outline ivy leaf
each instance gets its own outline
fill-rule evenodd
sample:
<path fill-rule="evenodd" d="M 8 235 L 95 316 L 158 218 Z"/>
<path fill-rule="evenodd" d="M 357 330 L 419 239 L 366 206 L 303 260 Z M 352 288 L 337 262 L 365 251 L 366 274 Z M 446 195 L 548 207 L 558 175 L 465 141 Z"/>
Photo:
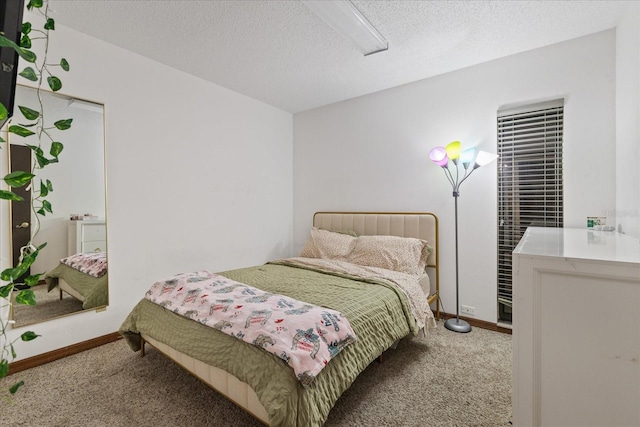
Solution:
<path fill-rule="evenodd" d="M 62 143 L 58 142 L 52 142 L 50 150 L 50 155 L 51 155 L 56 158 L 58 157 L 61 152 L 62 152 L 64 147 Z"/>
<path fill-rule="evenodd" d="M 26 49 L 30 49 L 32 46 L 31 40 L 29 36 L 25 34 L 22 35 L 20 42 L 20 47 Z"/>
<path fill-rule="evenodd" d="M 27 184 L 36 175 L 22 171 L 15 171 L 9 174 L 8 174 L 3 178 L 6 183 L 11 187 L 16 188 L 21 187 Z"/>
<path fill-rule="evenodd" d="M 14 280 L 26 273 L 36 259 L 38 255 L 40 249 L 36 249 L 35 251 L 31 253 L 24 257 L 22 261 L 16 266 L 12 269 L 7 269 L 2 272 L 2 280 Z M 5 279 L 5 277 L 9 276 L 9 279 Z"/>
<path fill-rule="evenodd" d="M 11 281 L 11 278 L 13 274 L 13 268 L 7 268 L 0 273 L 0 279 L 4 281 Z"/>
<path fill-rule="evenodd" d="M 0 137 L 0 143 L 2 143 L 7 142 L 3 139 L 5 138 Z"/>
<path fill-rule="evenodd" d="M 51 76 L 47 78 L 47 81 L 51 90 L 55 92 L 60 90 L 62 88 L 62 84 L 59 78 L 55 76 Z"/>
<path fill-rule="evenodd" d="M 13 281 L 15 280 L 22 275 L 29 269 L 30 265 L 23 260 L 22 262 L 18 264 L 15 268 L 11 269 L 6 269 L 8 270 L 12 270 L 9 272 L 10 276 L 9 280 Z"/>
<path fill-rule="evenodd" d="M 15 125 L 13 125 L 9 127 L 8 131 L 15 134 L 20 136 L 25 137 L 32 135 L 36 134 L 35 133 L 21 126 Z"/>
<path fill-rule="evenodd" d="M 36 154 L 36 159 L 38 164 L 41 169 L 51 163 L 51 161 L 42 155 L 37 153 Z"/>
<path fill-rule="evenodd" d="M 40 336 L 31 331 L 24 332 L 21 336 L 22 341 L 30 341 Z"/>
<path fill-rule="evenodd" d="M 19 108 L 23 115 L 27 120 L 35 120 L 40 116 L 40 112 L 23 106 L 19 106 Z"/>
<path fill-rule="evenodd" d="M 38 209 L 37 213 L 42 216 L 46 216 L 48 211 L 49 212 L 51 213 L 50 207 L 50 205 L 48 210 L 44 205 Z"/>
<path fill-rule="evenodd" d="M 73 119 L 63 119 L 65 120 L 60 120 L 55 122 L 54 125 L 57 129 L 62 130 L 66 130 L 70 128 L 72 123 Z"/>
<path fill-rule="evenodd" d="M 39 167 L 42 168 L 49 164 L 51 162 L 44 155 L 44 153 L 41 147 L 37 146 L 30 145 L 26 145 L 34 152 Z"/>
<path fill-rule="evenodd" d="M 30 63 L 35 63 L 37 59 L 37 57 L 35 53 L 29 50 L 25 49 L 19 49 L 21 50 L 17 53 L 26 61 Z"/>
<path fill-rule="evenodd" d="M 5 37 L 0 37 L 0 47 L 6 47 L 14 49 L 20 56 L 28 62 L 33 63 L 35 62 L 37 58 L 35 53 L 27 49 L 22 48 L 12 41 Z"/>
<path fill-rule="evenodd" d="M 8 114 L 8 112 L 5 106 L 1 103 L 0 104 L 0 120 L 4 120 L 7 118 Z"/>
<path fill-rule="evenodd" d="M 18 292 L 15 298 L 15 301 L 20 304 L 32 306 L 36 305 L 35 293 L 30 289 L 26 289 Z"/>
<path fill-rule="evenodd" d="M 21 31 L 24 34 L 28 34 L 30 33 L 32 28 L 32 24 L 29 22 L 25 22 L 22 24 Z"/>
<path fill-rule="evenodd" d="M 55 22 L 53 18 L 48 18 L 47 21 L 44 26 L 44 29 L 49 30 L 55 30 Z"/>
<path fill-rule="evenodd" d="M 37 75 L 35 71 L 32 67 L 26 67 L 19 75 L 31 81 L 38 81 L 38 79 Z"/>
<path fill-rule="evenodd" d="M 46 197 L 49 193 L 49 191 L 47 187 L 41 179 L 40 184 L 40 196 L 42 197 Z"/>
<path fill-rule="evenodd" d="M 51 203 L 46 200 L 42 200 L 43 208 L 50 213 L 54 213 L 52 211 L 52 207 Z"/>
<path fill-rule="evenodd" d="M 0 378 L 2 378 L 6 376 L 8 374 L 9 370 L 9 365 L 8 361 L 3 359 L 0 363 Z"/>
<path fill-rule="evenodd" d="M 29 124 L 23 123 L 18 123 L 18 125 L 23 127 L 25 128 L 29 128 L 33 127 L 37 125 L 37 121 L 36 123 Z"/>
<path fill-rule="evenodd" d="M 28 147 L 36 154 L 43 155 L 43 150 L 38 146 L 31 145 L 27 144 Z"/>
<path fill-rule="evenodd" d="M 0 288 L 0 297 L 7 299 L 10 293 L 13 288 L 13 284 L 12 283 L 1 287 Z"/>
<path fill-rule="evenodd" d="M 32 286 L 34 286 L 38 284 L 40 280 L 40 277 L 45 273 L 37 273 L 39 274 L 34 274 L 29 276 L 24 279 L 24 283 L 27 285 Z"/>
<path fill-rule="evenodd" d="M 9 391 L 12 395 L 16 393 L 21 386 L 24 385 L 24 380 L 23 382 L 22 380 L 10 387 Z"/>
<path fill-rule="evenodd" d="M 17 356 L 17 355 L 14 348 L 13 344 L 11 344 L 10 347 L 11 353 L 13 358 L 15 359 Z"/>
<path fill-rule="evenodd" d="M 51 192 L 53 191 L 53 186 L 50 180 L 48 179 L 47 178 L 46 184 L 48 191 Z"/>
<path fill-rule="evenodd" d="M 35 53 L 29 50 L 25 49 L 19 49 L 18 53 L 24 60 L 30 63 L 35 63 L 37 59 L 37 57 Z"/>
<path fill-rule="evenodd" d="M 35 7 L 36 8 L 41 8 L 43 5 L 43 0 L 29 0 L 29 2 L 27 5 L 27 9 L 30 10 Z"/>
<path fill-rule="evenodd" d="M 14 201 L 18 202 L 24 200 L 22 197 L 10 191 L 2 190 L 0 190 L 0 199 Z"/>
<path fill-rule="evenodd" d="M 63 70 L 68 72 L 70 68 L 70 66 L 68 62 L 65 58 L 62 58 L 60 62 L 60 66 L 61 66 Z"/>

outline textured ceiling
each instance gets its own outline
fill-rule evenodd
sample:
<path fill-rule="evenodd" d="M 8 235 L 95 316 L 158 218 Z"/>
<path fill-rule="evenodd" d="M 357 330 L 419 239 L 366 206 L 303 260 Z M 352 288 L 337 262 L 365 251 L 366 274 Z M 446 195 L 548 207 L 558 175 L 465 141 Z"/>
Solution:
<path fill-rule="evenodd" d="M 51 13 L 58 23 L 124 48 L 292 113 L 299 112 L 418 80 L 494 59 L 615 27 L 626 6 L 624 1 L 353 1 L 356 5 L 389 42 L 390 50 L 365 57 L 346 40 L 336 33 L 298 0 L 249 0 L 223 1 L 163 0 L 50 0 Z"/>

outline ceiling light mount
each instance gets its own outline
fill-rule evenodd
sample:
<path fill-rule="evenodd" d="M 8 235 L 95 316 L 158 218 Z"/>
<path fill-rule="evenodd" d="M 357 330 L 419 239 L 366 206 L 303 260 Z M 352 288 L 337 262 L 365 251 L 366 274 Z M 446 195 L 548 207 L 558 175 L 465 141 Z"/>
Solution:
<path fill-rule="evenodd" d="M 327 24 L 344 37 L 352 41 L 365 56 L 384 51 L 388 49 L 388 42 L 366 18 L 362 14 L 350 0 L 301 0 L 310 10 L 324 20 Z"/>

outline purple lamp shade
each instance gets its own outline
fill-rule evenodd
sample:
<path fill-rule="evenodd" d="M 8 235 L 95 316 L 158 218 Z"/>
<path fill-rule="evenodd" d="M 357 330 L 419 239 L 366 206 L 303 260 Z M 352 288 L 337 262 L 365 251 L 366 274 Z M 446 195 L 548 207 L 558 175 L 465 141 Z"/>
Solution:
<path fill-rule="evenodd" d="M 446 167 L 448 164 L 448 158 L 447 153 L 444 147 L 435 147 L 430 151 L 429 155 L 431 160 L 438 165 L 442 167 Z"/>

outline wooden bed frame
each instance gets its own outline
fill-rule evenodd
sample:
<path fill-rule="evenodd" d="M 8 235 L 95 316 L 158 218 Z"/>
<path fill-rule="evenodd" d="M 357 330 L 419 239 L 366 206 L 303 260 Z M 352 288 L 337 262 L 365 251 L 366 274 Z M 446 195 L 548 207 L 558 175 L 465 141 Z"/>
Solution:
<path fill-rule="evenodd" d="M 438 225 L 438 219 L 433 213 L 377 213 L 355 212 L 317 212 L 313 218 L 313 226 L 332 231 L 353 231 L 358 235 L 390 235 L 419 238 L 428 241 L 433 250 L 427 261 L 427 269 L 432 271 L 433 280 L 431 284 L 431 291 L 428 297 L 428 304 L 436 304 L 435 313 L 437 320 L 440 316 L 439 305 Z M 257 419 L 269 426 L 269 417 L 266 410 L 251 387 L 246 383 L 239 380 L 234 376 L 219 368 L 208 365 L 144 334 L 141 334 L 141 357 L 145 354 L 145 342 L 149 344 L 181 366 L 190 373 L 218 392 Z"/>

